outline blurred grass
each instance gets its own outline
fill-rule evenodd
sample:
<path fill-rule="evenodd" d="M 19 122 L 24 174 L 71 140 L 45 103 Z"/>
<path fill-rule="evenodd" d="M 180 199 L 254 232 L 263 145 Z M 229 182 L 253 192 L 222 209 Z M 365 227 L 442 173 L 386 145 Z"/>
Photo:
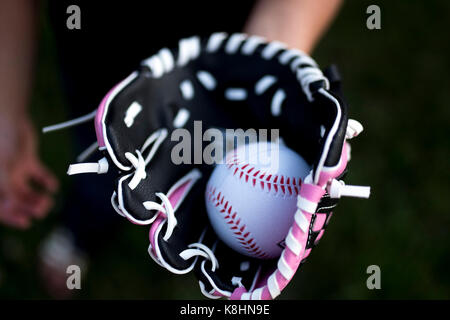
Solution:
<path fill-rule="evenodd" d="M 344 88 L 350 107 L 350 116 L 361 121 L 366 129 L 352 144 L 352 157 L 347 183 L 369 184 L 373 187 L 370 201 L 342 199 L 319 249 L 315 251 L 301 273 L 297 274 L 286 298 L 403 299 L 450 298 L 450 280 L 447 271 L 450 266 L 448 229 L 450 225 L 450 207 L 447 199 L 450 189 L 449 150 L 450 124 L 448 101 L 449 44 L 444 37 L 450 11 L 450 3 L 442 1 L 347 1 L 334 25 L 318 47 L 315 57 L 322 64 L 334 61 L 339 66 L 344 78 Z M 371 31 L 365 28 L 365 8 L 374 2 L 380 6 L 382 14 L 382 29 Z M 365 269 L 372 264 L 380 265 L 382 274 L 382 290 L 367 291 Z"/>
<path fill-rule="evenodd" d="M 282 295 L 281 299 L 450 299 L 450 243 L 448 233 L 450 222 L 450 206 L 447 198 L 450 193 L 449 142 L 450 133 L 449 82 L 449 43 L 445 34 L 448 27 L 450 3 L 443 1 L 346 1 L 339 16 L 316 50 L 314 57 L 323 66 L 336 62 L 344 78 L 344 88 L 350 108 L 350 116 L 362 122 L 366 130 L 353 143 L 351 169 L 346 181 L 351 184 L 367 184 L 372 186 L 371 200 L 343 199 L 338 208 L 321 243 Z M 75 297 L 86 299 L 193 299 L 202 298 L 193 275 L 175 276 L 163 270 L 147 257 L 147 230 L 125 223 L 120 234 L 90 265 L 90 271 L 83 280 L 83 288 Z M 30 231 L 22 232 L 1 228 L 0 265 L 0 298 L 48 298 L 36 273 L 36 251 L 39 243 L 58 222 L 58 213 L 70 180 L 65 178 L 66 165 L 74 158 L 71 149 L 69 132 L 47 135 L 41 142 L 42 158 L 63 180 L 63 189 L 54 212 L 47 220 L 38 223 Z M 32 110 L 37 128 L 65 120 L 65 102 L 62 94 L 52 33 L 44 16 L 32 106 Z M 382 12 L 382 29 L 371 31 L 366 28 L 366 7 L 371 4 L 379 4 Z M 366 268 L 373 263 L 381 267 L 381 290 L 367 290 L 366 285 Z"/>

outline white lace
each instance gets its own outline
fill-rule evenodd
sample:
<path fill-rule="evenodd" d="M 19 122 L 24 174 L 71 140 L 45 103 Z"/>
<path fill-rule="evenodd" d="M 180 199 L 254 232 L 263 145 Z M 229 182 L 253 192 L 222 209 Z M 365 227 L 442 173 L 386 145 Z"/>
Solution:
<path fill-rule="evenodd" d="M 152 134 L 145 142 L 141 150 L 142 151 L 136 150 L 137 156 L 128 152 L 124 155 L 135 169 L 133 176 L 128 185 L 133 191 L 141 181 L 147 178 L 146 167 L 156 153 L 157 150 L 168 135 L 167 129 L 163 128 Z M 164 213 L 167 219 L 167 225 L 166 232 L 163 238 L 166 242 L 170 238 L 177 223 L 173 206 L 168 198 L 164 193 L 159 192 L 154 194 L 161 200 L 162 204 L 152 201 L 147 201 L 143 203 L 144 207 L 148 210 L 154 210 Z M 143 158 L 142 154 L 151 144 L 153 146 L 145 159 Z"/>
<path fill-rule="evenodd" d="M 183 250 L 179 255 L 184 259 L 187 260 L 195 256 L 201 256 L 211 261 L 212 265 L 211 269 L 213 272 L 219 267 L 219 263 L 212 250 L 205 245 L 201 243 L 193 243 L 188 246 L 188 249 Z"/>
<path fill-rule="evenodd" d="M 312 93 L 310 89 L 310 84 L 319 81 L 324 81 L 325 85 L 325 90 L 329 90 L 329 81 L 323 74 L 321 70 L 315 67 L 306 67 L 297 69 L 297 79 L 299 80 L 304 92 L 305 92 L 308 101 L 312 102 L 313 98 Z"/>
<path fill-rule="evenodd" d="M 94 120 L 97 113 L 97 109 L 95 109 L 95 110 L 88 114 L 75 119 L 74 119 L 58 124 L 44 127 L 42 130 L 43 133 L 47 133 L 55 131 L 57 131 L 77 126 L 84 123 Z"/>
<path fill-rule="evenodd" d="M 69 166 L 67 173 L 69 175 L 75 175 L 79 174 L 90 173 L 103 174 L 108 172 L 109 168 L 109 163 L 107 159 L 103 158 L 98 161 L 99 162 L 93 163 L 83 163 L 73 164 Z"/>
<path fill-rule="evenodd" d="M 331 198 L 340 198 L 344 196 L 348 197 L 369 198 L 370 196 L 370 187 L 366 186 L 345 185 L 344 181 L 334 179 L 329 183 L 328 190 Z"/>
<path fill-rule="evenodd" d="M 346 133 L 346 139 L 349 140 L 359 135 L 363 130 L 364 129 L 361 123 L 356 120 L 352 119 L 349 119 L 348 122 Z"/>
<path fill-rule="evenodd" d="M 328 183 L 327 188 L 329 194 L 331 198 L 340 198 L 344 196 L 348 197 L 369 198 L 370 194 L 371 188 L 367 186 L 362 186 L 346 185 L 343 180 L 339 180 L 334 179 Z M 349 119 L 346 131 L 346 140 L 352 139 L 358 136 L 363 130 L 362 124 L 357 121 L 353 119 Z M 350 150 L 348 150 L 348 162 L 350 159 Z M 350 148 L 350 144 L 348 144 L 348 148 Z"/>
<path fill-rule="evenodd" d="M 134 190 L 142 180 L 146 179 L 147 175 L 146 171 L 146 167 L 153 157 L 161 144 L 165 139 L 167 137 L 168 133 L 167 129 L 163 128 L 155 132 L 151 135 L 147 139 L 144 144 L 140 151 L 136 149 L 136 155 L 129 152 L 125 153 L 125 157 L 129 160 L 135 171 L 131 180 L 129 184 L 130 189 Z M 143 158 L 142 154 L 151 144 L 152 147 L 149 153 L 145 159 Z"/>
<path fill-rule="evenodd" d="M 133 176 L 128 185 L 131 190 L 134 190 L 142 180 L 146 179 L 147 176 L 146 171 L 146 164 L 144 159 L 140 151 L 136 149 L 136 152 L 137 156 L 129 152 L 125 153 L 125 156 L 130 162 L 135 169 Z"/>
<path fill-rule="evenodd" d="M 93 173 L 102 174 L 107 172 L 109 168 L 108 162 L 106 158 L 101 158 L 98 162 L 94 163 L 81 163 L 70 165 L 67 174 L 71 175 L 83 173 Z M 57 124 L 45 127 L 41 130 L 45 134 L 51 132 L 58 131 L 83 124 L 91 121 L 95 119 L 97 113 L 97 109 L 90 113 L 81 117 Z M 95 142 L 84 151 L 77 157 L 77 161 L 80 162 L 84 161 L 94 153 L 98 148 L 98 144 L 99 143 Z"/>
<path fill-rule="evenodd" d="M 155 195 L 162 200 L 162 204 L 152 201 L 148 201 L 143 203 L 144 207 L 148 210 L 155 210 L 163 213 L 166 217 L 167 221 L 167 225 L 166 232 L 163 238 L 166 242 L 172 236 L 173 231 L 177 224 L 177 218 L 176 220 L 174 209 L 167 196 L 160 192 L 155 194 Z"/>
<path fill-rule="evenodd" d="M 203 282 L 201 281 L 199 281 L 199 286 L 202 294 L 206 297 L 212 299 L 220 299 L 221 297 L 222 296 L 218 296 L 214 295 L 215 291 L 215 290 L 213 287 L 210 292 L 206 291 L 206 288 Z"/>

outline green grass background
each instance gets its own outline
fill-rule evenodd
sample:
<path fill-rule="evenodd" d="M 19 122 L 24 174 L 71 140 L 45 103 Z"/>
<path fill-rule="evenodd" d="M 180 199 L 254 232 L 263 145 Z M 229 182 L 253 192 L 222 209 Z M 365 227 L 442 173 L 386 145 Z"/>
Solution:
<path fill-rule="evenodd" d="M 338 64 L 343 75 L 345 92 L 350 106 L 350 117 L 360 120 L 366 129 L 354 142 L 347 183 L 372 185 L 371 200 L 343 199 L 336 212 L 321 243 L 282 295 L 281 299 L 441 299 L 450 297 L 450 243 L 449 239 L 450 213 L 450 171 L 449 42 L 450 1 L 360 1 L 346 1 L 339 16 L 314 53 L 314 58 L 323 66 L 333 63 Z M 163 270 L 150 259 L 147 253 L 147 230 L 125 222 L 121 232 L 90 264 L 89 273 L 83 274 L 82 289 L 75 294 L 74 299 L 195 299 L 203 297 L 193 276 L 177 276 Z M 56 207 L 48 219 L 37 223 L 28 231 L 22 232 L 0 227 L 0 298 L 49 299 L 36 270 L 38 245 L 58 223 L 65 191 L 71 181 L 64 176 L 67 166 L 74 158 L 70 143 L 70 131 L 46 136 L 40 143 L 43 160 L 62 180 L 62 193 L 58 196 Z M 40 127 L 67 119 L 51 30 L 43 14 L 35 86 L 31 105 L 36 126 Z M 366 28 L 366 7 L 377 3 L 382 9 L 382 29 L 371 31 Z M 381 290 L 368 290 L 366 286 L 366 267 L 373 264 L 381 267 Z"/>

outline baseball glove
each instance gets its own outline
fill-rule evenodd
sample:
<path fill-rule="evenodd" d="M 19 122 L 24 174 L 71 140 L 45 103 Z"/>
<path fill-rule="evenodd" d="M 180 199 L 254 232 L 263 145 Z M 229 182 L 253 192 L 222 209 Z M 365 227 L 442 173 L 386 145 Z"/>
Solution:
<path fill-rule="evenodd" d="M 183 274 L 193 271 L 198 278 L 201 291 L 208 298 L 253 299 L 275 299 L 286 286 L 321 238 L 339 198 L 343 196 L 369 197 L 368 187 L 346 186 L 342 181 L 349 159 L 350 149 L 347 141 L 362 132 L 362 126 L 356 121 L 348 119 L 346 105 L 341 95 L 340 80 L 336 67 L 332 67 L 322 72 L 312 58 L 298 50 L 293 50 L 278 42 L 267 42 L 260 37 L 235 34 L 216 33 L 206 38 L 193 37 L 180 40 L 178 48 L 171 49 L 165 48 L 142 62 L 139 68 L 107 93 L 97 110 L 88 116 L 44 129 L 47 132 L 94 120 L 98 141 L 79 158 L 79 163 L 70 166 L 68 174 L 117 172 L 117 181 L 111 188 L 113 209 L 136 225 L 149 225 L 149 254 L 159 265 L 176 274 Z M 210 226 L 205 209 L 205 187 L 214 165 L 203 159 L 201 150 L 210 142 L 199 131 L 199 123 L 202 129 L 278 129 L 283 142 L 303 157 L 312 167 L 311 173 L 294 190 L 298 195 L 297 210 L 292 220 L 292 226 L 286 236 L 281 256 L 275 259 L 255 259 L 235 252 L 220 241 Z M 174 156 L 179 150 L 181 133 L 188 133 L 193 139 L 187 142 L 193 154 L 182 154 L 183 161 L 174 161 Z M 97 162 L 82 162 L 97 148 L 104 156 Z"/>

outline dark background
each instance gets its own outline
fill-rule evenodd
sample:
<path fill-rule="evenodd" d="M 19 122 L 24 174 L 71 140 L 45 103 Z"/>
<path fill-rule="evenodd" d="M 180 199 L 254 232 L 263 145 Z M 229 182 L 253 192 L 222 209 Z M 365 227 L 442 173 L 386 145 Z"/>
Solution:
<path fill-rule="evenodd" d="M 347 183 L 372 185 L 371 200 L 342 199 L 321 243 L 282 294 L 281 299 L 441 299 L 450 297 L 450 244 L 448 232 L 450 224 L 450 207 L 448 199 L 450 193 L 449 140 L 450 135 L 449 80 L 449 56 L 448 25 L 450 18 L 450 3 L 446 1 L 346 1 L 338 17 L 315 51 L 313 56 L 320 65 L 338 64 L 344 79 L 344 90 L 350 106 L 350 117 L 362 122 L 366 130 L 352 143 L 352 157 Z M 73 297 L 84 299 L 196 299 L 202 297 L 193 275 L 175 276 L 156 265 L 147 254 L 148 230 L 125 222 L 118 235 L 109 242 L 89 265 L 89 273 L 83 274 L 82 289 Z M 57 199 L 56 207 L 47 219 L 37 223 L 28 231 L 22 232 L 0 227 L 0 298 L 23 298 L 28 299 L 49 298 L 37 273 L 37 250 L 40 243 L 58 223 L 61 210 L 71 181 L 65 175 L 67 166 L 76 156 L 71 146 L 70 131 L 41 137 L 41 154 L 46 163 L 62 180 L 62 190 Z M 41 34 L 32 104 L 34 119 L 37 128 L 68 119 L 67 102 L 63 93 L 52 30 L 45 9 L 40 22 Z M 366 27 L 366 7 L 374 3 L 381 7 L 382 29 L 370 31 Z M 381 290 L 368 290 L 366 286 L 366 267 L 374 264 L 381 267 Z"/>

